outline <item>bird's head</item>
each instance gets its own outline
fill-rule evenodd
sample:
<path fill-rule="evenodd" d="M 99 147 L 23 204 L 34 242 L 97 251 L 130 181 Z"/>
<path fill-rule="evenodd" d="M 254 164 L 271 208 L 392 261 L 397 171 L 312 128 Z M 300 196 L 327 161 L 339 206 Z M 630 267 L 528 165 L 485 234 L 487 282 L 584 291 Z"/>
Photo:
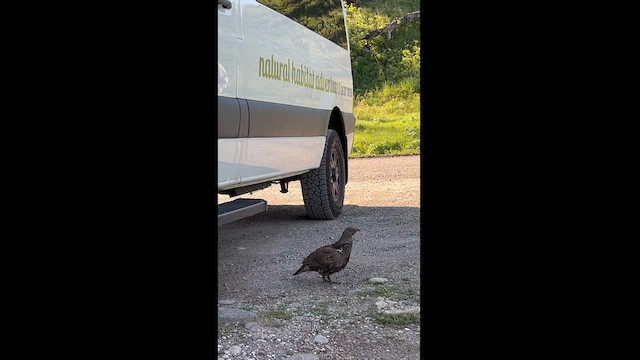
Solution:
<path fill-rule="evenodd" d="M 352 226 L 350 226 L 346 228 L 344 232 L 347 233 L 351 234 L 349 235 L 353 235 L 357 232 L 361 230 L 360 229 Z"/>

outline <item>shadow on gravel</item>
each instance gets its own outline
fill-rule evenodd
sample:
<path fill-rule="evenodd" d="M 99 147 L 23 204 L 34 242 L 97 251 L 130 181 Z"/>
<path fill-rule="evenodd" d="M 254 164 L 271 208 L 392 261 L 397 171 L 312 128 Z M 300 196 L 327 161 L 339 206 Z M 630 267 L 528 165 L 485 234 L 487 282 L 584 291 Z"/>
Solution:
<path fill-rule="evenodd" d="M 408 212 L 415 212 L 419 213 L 420 208 L 416 207 L 378 207 L 376 206 L 368 207 L 353 205 L 345 205 L 339 217 L 333 220 L 314 220 L 307 217 L 305 209 L 303 205 L 269 205 L 267 211 L 239 221 L 218 228 L 219 231 L 241 226 L 279 222 L 296 222 L 298 226 L 305 226 L 314 223 L 333 223 L 337 225 L 351 221 L 350 225 L 357 226 L 359 221 L 366 223 L 373 218 L 400 218 Z M 419 221 L 414 225 L 420 227 Z"/>

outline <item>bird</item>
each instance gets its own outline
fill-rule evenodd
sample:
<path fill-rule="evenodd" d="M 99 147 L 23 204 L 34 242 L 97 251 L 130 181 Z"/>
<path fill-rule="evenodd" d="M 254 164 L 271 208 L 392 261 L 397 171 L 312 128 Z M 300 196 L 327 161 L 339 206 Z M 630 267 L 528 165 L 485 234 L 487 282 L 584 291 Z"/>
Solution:
<path fill-rule="evenodd" d="M 343 232 L 339 240 L 332 244 L 323 246 L 317 249 L 310 254 L 303 260 L 302 265 L 293 275 L 299 274 L 303 272 L 312 271 L 316 271 L 321 274 L 324 282 L 328 280 L 329 284 L 333 284 L 330 275 L 340 271 L 346 266 L 349 261 L 352 247 L 353 240 L 352 236 L 361 229 L 349 225 Z"/>

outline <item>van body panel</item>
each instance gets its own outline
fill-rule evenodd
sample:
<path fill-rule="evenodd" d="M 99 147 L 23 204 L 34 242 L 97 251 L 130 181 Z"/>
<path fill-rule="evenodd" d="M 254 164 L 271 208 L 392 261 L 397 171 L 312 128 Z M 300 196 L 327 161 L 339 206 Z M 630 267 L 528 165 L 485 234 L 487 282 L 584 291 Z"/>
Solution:
<path fill-rule="evenodd" d="M 335 43 L 321 37 L 314 32 L 283 15 L 253 0 L 241 0 L 242 11 L 241 22 L 243 40 L 238 50 L 238 97 L 251 100 L 280 103 L 317 109 L 333 109 L 336 105 L 343 111 L 352 113 L 353 109 L 352 97 L 340 95 L 343 86 L 353 90 L 350 57 L 349 52 Z"/>
<path fill-rule="evenodd" d="M 317 147 L 324 147 L 325 136 L 315 136 L 313 137 L 270 137 L 237 139 L 237 145 L 241 158 L 236 161 L 236 173 L 223 175 L 220 171 L 229 171 L 229 163 L 234 161 L 230 155 L 221 154 L 219 149 L 224 148 L 219 139 L 218 182 L 218 191 L 241 185 L 247 185 L 297 175 L 318 167 L 322 157 L 322 152 L 317 151 Z M 278 155 L 285 149 L 288 155 L 286 161 L 282 161 L 282 157 Z M 224 139 L 223 144 L 232 139 Z"/>
<path fill-rule="evenodd" d="M 250 100 L 246 100 L 251 110 L 251 124 L 249 132 L 249 137 L 277 137 L 290 136 L 294 137 L 317 136 L 325 136 L 331 111 L 329 110 L 319 110 L 305 107 Z"/>
<path fill-rule="evenodd" d="M 349 50 L 324 37 L 286 16 L 254 0 L 231 0 L 232 9 L 224 9 L 218 4 L 218 191 L 269 181 L 273 181 L 305 173 L 320 166 L 330 119 L 335 109 L 339 110 L 344 124 L 344 139 L 348 155 L 351 151 L 355 126 L 353 111 L 353 86 Z M 326 0 L 340 6 L 346 28 L 346 12 L 336 1 Z"/>

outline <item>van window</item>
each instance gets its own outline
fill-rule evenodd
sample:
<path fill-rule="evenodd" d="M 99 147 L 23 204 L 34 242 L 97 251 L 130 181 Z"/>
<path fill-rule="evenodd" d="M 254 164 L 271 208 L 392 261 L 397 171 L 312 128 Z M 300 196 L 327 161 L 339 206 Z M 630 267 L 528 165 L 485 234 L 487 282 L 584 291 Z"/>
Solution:
<path fill-rule="evenodd" d="M 256 0 L 257 2 L 266 6 L 284 15 L 344 48 L 347 49 L 347 42 L 345 24 L 340 0 Z"/>

